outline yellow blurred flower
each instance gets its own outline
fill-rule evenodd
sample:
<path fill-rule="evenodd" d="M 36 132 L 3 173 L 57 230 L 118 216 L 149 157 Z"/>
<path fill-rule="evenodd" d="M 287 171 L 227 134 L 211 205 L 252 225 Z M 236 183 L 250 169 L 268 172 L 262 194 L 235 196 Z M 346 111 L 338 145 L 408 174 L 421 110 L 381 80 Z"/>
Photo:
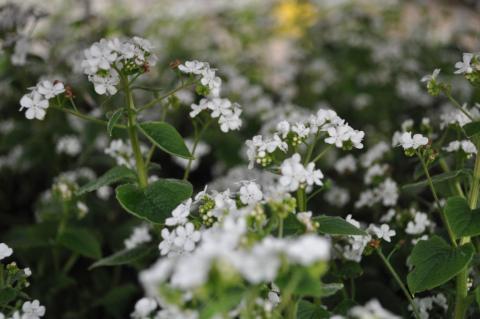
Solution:
<path fill-rule="evenodd" d="M 273 14 L 276 20 L 278 32 L 290 36 L 298 37 L 304 34 L 305 29 L 314 24 L 317 19 L 318 12 L 316 7 L 308 1 L 296 0 L 283 0 L 274 8 Z"/>

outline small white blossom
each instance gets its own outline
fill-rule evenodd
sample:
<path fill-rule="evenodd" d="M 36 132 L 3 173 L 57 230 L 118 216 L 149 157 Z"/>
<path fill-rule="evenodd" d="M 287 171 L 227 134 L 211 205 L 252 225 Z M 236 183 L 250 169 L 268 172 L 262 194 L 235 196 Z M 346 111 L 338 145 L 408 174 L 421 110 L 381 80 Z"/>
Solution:
<path fill-rule="evenodd" d="M 473 72 L 473 67 L 472 69 L 471 62 L 472 60 L 474 55 L 471 53 L 463 53 L 462 61 L 460 61 L 455 64 L 455 68 L 458 69 L 453 73 L 458 74 L 469 74 Z"/>
<path fill-rule="evenodd" d="M 46 311 L 45 307 L 40 305 L 40 302 L 37 300 L 30 302 L 29 301 L 25 302 L 22 306 L 23 316 L 22 314 L 22 319 L 37 319 L 44 316 Z"/>
<path fill-rule="evenodd" d="M 239 196 L 242 203 L 246 205 L 258 203 L 263 198 L 263 194 L 259 186 L 259 185 L 254 182 L 247 182 L 240 188 L 239 192 Z"/>
<path fill-rule="evenodd" d="M 34 91 L 31 93 L 23 96 L 20 101 L 21 106 L 20 111 L 21 111 L 25 108 L 26 110 L 25 115 L 28 120 L 34 119 L 43 120 L 46 114 L 46 110 L 49 106 L 49 101 L 36 91 Z"/>
<path fill-rule="evenodd" d="M 10 256 L 13 254 L 13 250 L 8 246 L 4 243 L 0 243 L 0 260 L 1 260 Z"/>
<path fill-rule="evenodd" d="M 187 218 L 189 215 L 192 202 L 191 198 L 178 205 L 172 212 L 172 216 L 166 219 L 165 224 L 168 226 L 184 225 L 188 220 Z"/>

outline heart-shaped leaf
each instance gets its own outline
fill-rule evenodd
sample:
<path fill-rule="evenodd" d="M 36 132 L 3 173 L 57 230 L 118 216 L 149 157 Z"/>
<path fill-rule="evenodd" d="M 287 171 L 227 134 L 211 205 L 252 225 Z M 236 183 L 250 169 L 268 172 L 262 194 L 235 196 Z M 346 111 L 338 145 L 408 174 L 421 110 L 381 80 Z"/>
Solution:
<path fill-rule="evenodd" d="M 445 215 L 455 237 L 458 238 L 465 236 L 474 236 L 480 234 L 480 209 L 471 210 L 466 200 L 460 196 L 456 196 L 448 199 L 445 208 Z"/>
<path fill-rule="evenodd" d="M 473 245 L 469 244 L 457 247 L 452 247 L 444 240 L 438 236 L 434 236 L 430 238 L 431 239 L 419 241 L 414 248 L 410 257 L 410 262 L 414 268 L 407 276 L 407 281 L 410 292 L 415 293 L 434 288 L 443 284 L 455 276 L 467 266 L 473 257 L 474 253 Z"/>
<path fill-rule="evenodd" d="M 66 228 L 57 241 L 63 246 L 72 251 L 88 258 L 97 259 L 101 258 L 101 248 L 99 243 L 95 236 L 87 229 L 83 228 Z"/>
<path fill-rule="evenodd" d="M 353 225 L 342 218 L 338 217 L 322 215 L 314 218 L 315 221 L 319 223 L 318 231 L 323 234 L 336 235 L 366 235 L 365 231 L 362 230 Z"/>
<path fill-rule="evenodd" d="M 193 188 L 191 184 L 185 181 L 170 179 L 160 179 L 142 189 L 135 184 L 127 184 L 121 185 L 116 188 L 116 198 L 125 210 L 138 217 L 153 223 L 163 223 L 166 218 L 170 215 L 171 211 L 181 203 L 192 195 Z"/>
<path fill-rule="evenodd" d="M 91 265 L 89 269 L 105 266 L 116 266 L 121 265 L 130 264 L 147 256 L 153 251 L 153 247 L 149 247 L 144 245 L 143 245 L 130 249 L 125 249 L 117 252 L 111 255 L 101 259 Z"/>
<path fill-rule="evenodd" d="M 79 195 L 99 189 L 100 187 L 110 185 L 117 182 L 130 180 L 133 181 L 137 179 L 135 172 L 125 166 L 116 166 L 105 173 L 99 178 L 84 185 L 77 190 L 76 194 Z"/>
<path fill-rule="evenodd" d="M 174 127 L 167 123 L 163 122 L 145 122 L 140 124 L 139 125 L 140 129 L 145 136 L 155 145 L 164 151 L 170 154 L 189 159 L 193 157 L 185 144 L 185 143 L 182 137 Z"/>

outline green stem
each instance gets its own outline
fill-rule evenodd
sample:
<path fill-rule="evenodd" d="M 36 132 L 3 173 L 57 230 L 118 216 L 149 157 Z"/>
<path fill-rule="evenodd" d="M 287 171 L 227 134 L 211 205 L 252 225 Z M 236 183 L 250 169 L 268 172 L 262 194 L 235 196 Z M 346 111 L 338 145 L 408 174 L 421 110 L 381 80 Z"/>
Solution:
<path fill-rule="evenodd" d="M 70 109 L 57 107 L 51 107 L 51 109 L 53 109 L 61 111 L 75 116 L 80 118 L 84 120 L 90 121 L 90 122 L 106 126 L 108 125 L 108 122 L 79 112 Z M 122 125 L 116 124 L 115 127 L 118 128 L 125 129 L 128 128 L 124 125 Z"/>
<path fill-rule="evenodd" d="M 139 142 L 136 125 L 136 115 L 134 103 L 133 95 L 128 83 L 128 78 L 122 76 L 123 87 L 125 92 L 126 98 L 127 107 L 128 125 L 128 132 L 131 144 L 135 159 L 138 178 L 139 184 L 141 188 L 145 188 L 148 184 L 148 179 L 143 157 L 140 149 Z"/>
<path fill-rule="evenodd" d="M 380 248 L 377 248 L 376 251 L 386 267 L 389 271 L 401 289 L 411 306 L 415 316 L 415 318 L 419 319 L 421 318 L 419 314 L 418 310 L 412 298 L 412 296 L 397 273 L 388 260 L 384 255 Z"/>
<path fill-rule="evenodd" d="M 469 304 L 468 293 L 468 275 L 469 267 L 467 267 L 459 273 L 457 277 L 456 288 L 456 295 L 454 315 L 454 319 L 461 319 L 465 317 L 465 314 Z M 477 208 L 480 188 L 480 156 L 476 156 L 473 178 L 468 199 L 469 206 L 472 210 Z M 461 238 L 460 243 L 462 245 L 471 242 L 471 238 L 467 236 Z M 478 140 L 476 144 L 477 150 L 480 146 L 480 143 Z"/>
<path fill-rule="evenodd" d="M 283 218 L 280 217 L 279 219 L 278 236 L 280 238 L 284 237 L 283 236 L 284 225 L 284 221 Z"/>
<path fill-rule="evenodd" d="M 305 189 L 303 188 L 299 188 L 297 191 L 297 204 L 298 210 L 299 212 L 303 212 L 306 211 L 306 206 Z"/>
<path fill-rule="evenodd" d="M 464 114 L 471 120 L 474 121 L 473 117 L 455 100 L 449 92 L 444 90 L 444 93 L 447 97 L 457 109 L 458 109 Z"/>
<path fill-rule="evenodd" d="M 427 166 L 423 158 L 420 153 L 416 152 L 420 160 L 426 176 L 428 181 L 429 186 L 433 195 L 436 205 L 440 213 L 442 221 L 446 228 L 451 242 L 453 246 L 457 246 L 453 232 L 449 223 L 445 216 L 444 212 L 442 208 L 431 177 Z"/>
<path fill-rule="evenodd" d="M 199 81 L 194 81 L 183 84 L 176 88 L 159 97 L 154 99 L 138 109 L 138 113 L 139 112 L 143 111 L 152 107 L 157 103 L 168 97 L 173 94 L 189 86 L 196 84 Z"/>
<path fill-rule="evenodd" d="M 320 152 L 320 153 L 311 161 L 315 163 L 316 162 L 321 159 L 332 146 L 330 145 L 328 145 L 325 149 Z"/>
<path fill-rule="evenodd" d="M 192 164 L 194 159 L 195 159 L 195 153 L 199 142 L 204 133 L 210 124 L 211 122 L 211 117 L 205 124 L 201 130 L 199 132 L 198 129 L 197 124 L 194 122 L 194 143 L 191 152 L 191 158 L 189 158 L 187 166 L 184 173 L 183 180 L 187 180 L 189 176 L 191 169 Z"/>

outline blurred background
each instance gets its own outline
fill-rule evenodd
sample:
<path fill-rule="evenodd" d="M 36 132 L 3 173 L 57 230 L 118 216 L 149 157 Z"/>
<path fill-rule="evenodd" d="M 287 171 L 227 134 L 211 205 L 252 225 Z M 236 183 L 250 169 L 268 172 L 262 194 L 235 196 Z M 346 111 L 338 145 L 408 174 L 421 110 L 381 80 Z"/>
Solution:
<path fill-rule="evenodd" d="M 80 258 L 68 272 L 56 271 L 55 256 L 50 256 L 52 222 L 58 217 L 59 204 L 52 195 L 59 180 L 81 185 L 110 168 L 115 162 L 103 152 L 112 140 L 123 136 L 109 137 L 103 127 L 51 110 L 44 121 L 29 121 L 18 110 L 20 97 L 41 79 L 58 79 L 71 87 L 79 110 L 103 119 L 123 97 L 97 96 L 78 66 L 84 49 L 102 38 L 139 36 L 149 39 L 154 45 L 160 62 L 140 81 L 147 86 L 169 90 L 176 86 L 176 73 L 169 66 L 172 61 L 196 59 L 209 62 L 223 79 L 223 95 L 242 105 L 244 125 L 239 132 L 224 134 L 215 128 L 206 133 L 202 147 L 202 156 L 191 176 L 195 188 L 200 191 L 207 182 L 214 188 L 223 189 L 233 180 L 261 178 L 255 171 L 246 171 L 244 141 L 261 132 L 266 132 L 281 119 L 327 107 L 333 108 L 355 128 L 366 131 L 366 149 L 381 142 L 390 144 L 393 132 L 399 129 L 405 120 L 414 119 L 417 124 L 425 117 L 439 119 L 453 109 L 446 99 L 432 99 L 419 79 L 439 67 L 446 78 L 453 76 L 453 64 L 461 58 L 461 53 L 479 49 L 480 5 L 478 1 L 308 0 L 101 0 L 0 1 L 0 237 L 14 248 L 18 261 L 33 268 L 31 295 L 46 304 L 49 318 L 126 318 L 142 292 L 137 281 L 137 271 L 150 261 L 129 267 L 88 271 L 91 260 Z M 112 189 L 77 200 L 87 207 L 80 207 L 77 223 L 92 229 L 101 242 L 103 255 L 118 251 L 137 221 L 123 212 L 111 195 Z M 385 207 L 366 210 L 355 208 L 354 204 L 362 188 L 362 175 L 339 176 L 332 166 L 342 154 L 333 154 L 321 167 L 335 181 L 338 192 L 318 198 L 318 210 L 343 216 L 352 211 L 366 221 L 385 212 Z M 397 295 L 386 287 L 389 283 L 381 269 L 366 267 L 359 299 L 367 300 L 374 295 L 388 308 L 401 314 Z M 163 107 L 171 108 L 168 118 L 186 138 L 193 136 L 187 108 L 196 98 L 192 90 L 184 90 L 176 93 L 176 99 L 150 111 L 144 119 L 159 119 Z M 156 154 L 153 160 L 161 165 L 158 176 L 182 177 L 183 165 L 163 154 Z M 472 107 L 479 92 L 460 80 L 452 79 L 454 95 Z M 410 178 L 399 168 L 391 173 L 399 184 Z M 146 102 L 155 94 L 146 90 L 137 92 L 137 100 Z M 399 157 L 390 159 L 399 163 L 406 159 Z"/>

